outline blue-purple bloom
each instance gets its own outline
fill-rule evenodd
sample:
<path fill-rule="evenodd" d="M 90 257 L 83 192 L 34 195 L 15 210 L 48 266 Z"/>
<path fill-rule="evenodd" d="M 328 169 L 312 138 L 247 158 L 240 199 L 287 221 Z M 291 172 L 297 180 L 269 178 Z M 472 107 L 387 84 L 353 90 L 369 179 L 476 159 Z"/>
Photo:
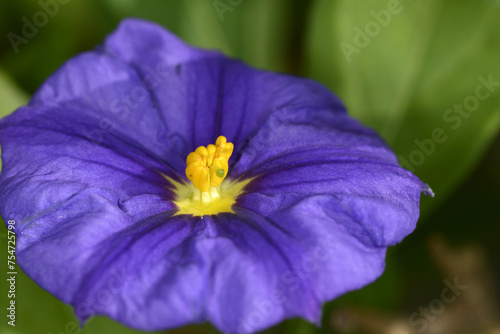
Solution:
<path fill-rule="evenodd" d="M 431 192 L 414 174 L 400 167 L 392 151 L 376 133 L 349 117 L 339 99 L 318 83 L 303 78 L 257 70 L 218 52 L 195 49 L 155 24 L 129 18 L 107 38 L 103 46 L 69 60 L 41 86 L 28 105 L 0 121 L 3 169 L 0 175 L 0 213 L 5 220 L 16 219 L 18 261 L 24 272 L 42 287 L 73 307 L 82 321 L 95 314 L 106 315 L 126 325 L 143 330 L 159 330 L 208 321 L 222 331 L 230 333 L 254 332 L 295 316 L 319 323 L 323 303 L 374 281 L 383 272 L 386 248 L 399 242 L 416 228 L 421 191 Z M 233 212 L 199 216 L 179 213 L 177 184 L 190 184 L 184 174 L 187 155 L 199 146 L 212 144 L 222 134 L 235 146 L 226 182 L 241 182 L 245 186 L 234 198 Z"/>

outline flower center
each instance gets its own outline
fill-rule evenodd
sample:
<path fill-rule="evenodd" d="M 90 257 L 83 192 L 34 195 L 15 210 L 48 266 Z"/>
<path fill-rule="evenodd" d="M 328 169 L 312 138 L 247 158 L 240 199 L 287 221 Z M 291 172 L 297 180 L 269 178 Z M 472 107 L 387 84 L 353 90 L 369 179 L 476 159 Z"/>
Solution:
<path fill-rule="evenodd" d="M 201 146 L 187 156 L 186 163 L 187 167 L 185 171 L 187 178 L 192 181 L 195 190 L 193 194 L 193 201 L 209 202 L 220 197 L 219 189 L 218 188 L 227 175 L 228 171 L 228 161 L 234 149 L 234 145 L 226 140 L 225 136 L 219 136 L 216 141 L 215 145 L 211 144 L 206 147 Z"/>
<path fill-rule="evenodd" d="M 234 145 L 226 140 L 225 136 L 219 136 L 216 141 L 215 145 L 201 146 L 187 156 L 186 163 L 187 166 L 185 171 L 187 178 L 193 183 L 180 183 L 168 178 L 174 187 L 174 191 L 176 195 L 174 202 L 179 209 L 175 215 L 187 214 L 196 216 L 213 215 L 224 212 L 233 213 L 232 206 L 236 201 L 236 198 L 243 192 L 244 188 L 252 179 L 247 179 L 243 181 L 235 181 L 225 180 L 228 173 L 228 161 L 234 149 Z"/>

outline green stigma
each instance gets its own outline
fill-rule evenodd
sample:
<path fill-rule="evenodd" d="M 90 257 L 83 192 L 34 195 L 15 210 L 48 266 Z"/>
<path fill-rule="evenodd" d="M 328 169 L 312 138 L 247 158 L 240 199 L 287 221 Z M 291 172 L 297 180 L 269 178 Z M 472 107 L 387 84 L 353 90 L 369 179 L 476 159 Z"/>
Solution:
<path fill-rule="evenodd" d="M 221 178 L 224 177 L 225 171 L 222 169 L 218 169 L 216 173 L 217 177 Z"/>

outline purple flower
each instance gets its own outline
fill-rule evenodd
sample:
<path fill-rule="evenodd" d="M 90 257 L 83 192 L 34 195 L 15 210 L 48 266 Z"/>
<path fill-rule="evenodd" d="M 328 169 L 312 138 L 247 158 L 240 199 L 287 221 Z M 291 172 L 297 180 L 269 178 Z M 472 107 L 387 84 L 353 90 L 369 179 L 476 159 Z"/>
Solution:
<path fill-rule="evenodd" d="M 318 83 L 303 78 L 257 70 L 217 52 L 192 48 L 154 23 L 126 19 L 98 50 L 81 54 L 67 62 L 41 86 L 31 102 L 0 122 L 3 168 L 0 178 L 0 213 L 5 220 L 16 220 L 18 262 L 24 271 L 42 287 L 73 307 L 82 321 L 97 313 L 142 330 L 158 330 L 209 321 L 222 331 L 232 333 L 256 332 L 290 317 L 300 317 L 319 324 L 322 304 L 348 291 L 361 288 L 382 275 L 387 247 L 399 242 L 416 228 L 421 191 L 431 192 L 416 176 L 399 166 L 395 156 L 379 136 L 348 116 L 339 99 Z"/>

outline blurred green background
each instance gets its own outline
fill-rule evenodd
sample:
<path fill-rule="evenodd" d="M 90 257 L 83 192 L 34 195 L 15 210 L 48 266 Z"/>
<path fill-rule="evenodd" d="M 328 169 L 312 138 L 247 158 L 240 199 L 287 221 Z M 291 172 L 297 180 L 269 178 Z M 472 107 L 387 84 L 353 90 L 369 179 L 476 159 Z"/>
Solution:
<path fill-rule="evenodd" d="M 386 273 L 375 283 L 359 291 L 350 293 L 325 306 L 321 330 L 301 320 L 289 320 L 265 332 L 272 333 L 335 333 L 351 329 L 331 319 L 347 307 L 365 310 L 358 320 L 352 320 L 352 332 L 382 333 L 388 330 L 358 325 L 372 313 L 381 314 L 378 318 L 397 316 L 408 322 L 409 315 L 439 296 L 445 278 L 452 280 L 451 271 L 439 271 L 447 265 L 436 264 L 436 254 L 428 251 L 429 238 L 439 232 L 455 247 L 468 243 L 475 243 L 485 254 L 484 268 L 494 275 L 487 295 L 499 301 L 498 290 L 493 289 L 500 281 L 499 237 L 500 233 L 500 0 L 327 0 L 309 1 L 287 0 L 72 0 L 12 1 L 0 0 L 0 118 L 26 103 L 38 86 L 66 60 L 78 53 L 97 47 L 124 17 L 139 17 L 160 23 L 191 44 L 206 48 L 219 49 L 256 67 L 304 76 L 319 80 L 340 96 L 352 115 L 379 132 L 395 151 L 404 167 L 410 169 L 435 191 L 435 198 L 424 197 L 421 204 L 422 214 L 417 230 L 402 243 L 389 249 Z M 76 329 L 72 310 L 41 289 L 22 273 L 17 282 L 17 327 L 8 326 L 4 315 L 0 325 L 0 333 L 135 333 L 105 318 L 95 318 L 82 330 Z M 215 332 L 210 325 L 189 327 L 171 332 L 182 333 Z M 7 259 L 6 230 L 2 228 L 0 236 L 0 257 Z M 0 307 L 7 307 L 7 285 L 3 278 L 0 283 Z M 26 30 L 26 22 L 37 23 L 34 30 Z M 441 317 L 454 311 L 449 307 Z"/>

